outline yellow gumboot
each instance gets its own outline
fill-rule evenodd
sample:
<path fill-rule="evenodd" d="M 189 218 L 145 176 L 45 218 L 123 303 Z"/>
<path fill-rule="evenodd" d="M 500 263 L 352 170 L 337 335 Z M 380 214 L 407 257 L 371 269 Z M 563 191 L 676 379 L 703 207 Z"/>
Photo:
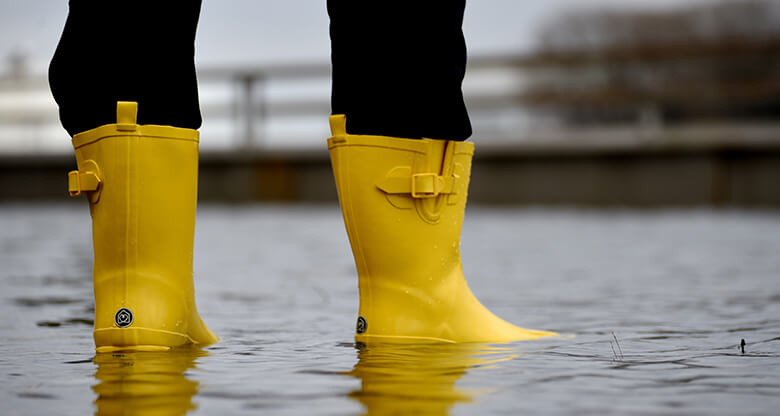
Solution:
<path fill-rule="evenodd" d="M 72 139 L 79 170 L 69 173 L 69 193 L 73 196 L 84 193 L 88 196 L 92 221 L 94 256 L 93 276 L 95 303 L 94 338 L 98 352 L 121 350 L 156 351 L 187 344 L 207 345 L 219 340 L 202 321 L 195 306 L 192 266 L 193 241 L 196 209 L 199 133 L 195 130 L 164 126 L 136 124 L 137 102 L 117 102 L 117 124 L 109 124 L 75 135 Z"/>
<path fill-rule="evenodd" d="M 467 196 L 474 145 L 467 142 L 424 139 L 420 140 L 347 134 L 345 115 L 333 115 L 330 119 L 332 134 L 328 144 L 341 207 L 358 272 L 360 302 L 356 341 L 364 343 L 385 342 L 504 342 L 535 339 L 556 334 L 551 332 L 520 328 L 497 317 L 482 305 L 470 291 L 463 274 L 460 255 L 460 236 Z"/>

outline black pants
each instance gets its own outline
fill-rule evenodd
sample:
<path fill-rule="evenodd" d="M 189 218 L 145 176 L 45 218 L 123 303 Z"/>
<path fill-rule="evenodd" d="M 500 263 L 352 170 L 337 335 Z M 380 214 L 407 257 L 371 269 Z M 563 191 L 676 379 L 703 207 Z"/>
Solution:
<path fill-rule="evenodd" d="M 411 138 L 423 137 L 465 141 L 471 134 L 471 127 L 461 91 L 466 62 L 466 49 L 461 27 L 466 0 L 399 0 L 382 2 L 361 0 L 328 0 L 333 69 L 332 113 L 347 115 L 347 131 L 354 134 L 369 134 Z M 139 101 L 138 124 L 156 124 L 198 129 L 201 122 L 194 58 L 194 43 L 201 1 L 178 2 L 138 0 L 132 2 L 97 0 L 71 0 L 68 18 L 49 70 L 50 87 L 60 110 L 60 121 L 71 135 L 102 125 L 115 122 L 116 101 Z"/>

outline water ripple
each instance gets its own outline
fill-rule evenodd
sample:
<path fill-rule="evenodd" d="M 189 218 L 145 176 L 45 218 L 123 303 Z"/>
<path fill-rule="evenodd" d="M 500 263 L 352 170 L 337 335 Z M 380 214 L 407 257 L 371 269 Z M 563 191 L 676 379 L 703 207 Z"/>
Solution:
<path fill-rule="evenodd" d="M 339 414 L 773 414 L 780 403 L 780 296 L 777 289 L 780 258 L 780 214 L 768 212 L 687 210 L 648 212 L 533 208 L 526 210 L 470 207 L 461 248 L 470 285 L 483 302 L 507 319 L 533 328 L 554 329 L 567 336 L 503 345 L 363 345 L 354 343 L 352 334 L 357 306 L 356 275 L 339 210 L 334 206 L 199 206 L 195 253 L 196 290 L 199 310 L 210 327 L 223 338 L 218 344 L 163 353 L 94 354 L 92 340 L 91 253 L 88 212 L 68 206 L 0 205 L 0 281 L 4 288 L 0 311 L 0 372 L 6 376 L 0 395 L 10 414 L 40 414 L 44 408 L 59 414 L 146 414 L 152 412 L 175 414 Z M 738 346 L 745 339 L 744 355 Z"/>

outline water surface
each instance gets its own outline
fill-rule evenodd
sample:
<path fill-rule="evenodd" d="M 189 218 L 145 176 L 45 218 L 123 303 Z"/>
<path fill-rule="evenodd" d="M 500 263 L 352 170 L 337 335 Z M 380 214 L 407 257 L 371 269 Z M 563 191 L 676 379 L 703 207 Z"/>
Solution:
<path fill-rule="evenodd" d="M 780 218 L 779 212 L 683 210 L 662 211 L 531 209 L 469 207 L 461 250 L 470 286 L 481 300 L 500 316 L 526 327 L 559 331 L 566 336 L 505 345 L 356 346 L 352 339 L 357 303 L 356 276 L 338 207 L 266 205 L 234 206 L 200 205 L 195 248 L 196 294 L 201 315 L 223 341 L 205 349 L 185 349 L 169 353 L 94 354 L 92 341 L 91 246 L 87 207 L 79 205 L 0 205 L 0 373 L 3 379 L 0 395 L 3 414 L 149 414 L 290 414 L 322 415 L 381 414 L 702 414 L 774 414 L 780 403 Z M 744 355 L 737 346 L 741 339 L 746 341 Z"/>

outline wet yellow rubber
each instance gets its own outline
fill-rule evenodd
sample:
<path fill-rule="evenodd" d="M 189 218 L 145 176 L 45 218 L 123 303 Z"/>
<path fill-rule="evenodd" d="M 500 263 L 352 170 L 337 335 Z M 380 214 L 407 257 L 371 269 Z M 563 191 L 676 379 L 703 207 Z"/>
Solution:
<path fill-rule="evenodd" d="M 356 341 L 364 343 L 453 342 L 509 342 L 558 335 L 552 332 L 524 329 L 500 319 L 483 306 L 470 291 L 463 274 L 460 255 L 460 235 L 466 202 L 474 145 L 466 142 L 424 139 L 419 140 L 347 134 L 345 115 L 333 115 L 330 119 L 332 134 L 328 144 L 341 207 L 358 272 L 360 303 Z"/>
<path fill-rule="evenodd" d="M 98 351 L 135 350 L 139 351 L 162 350 L 186 344 L 207 345 L 219 340 L 202 321 L 195 306 L 192 266 L 192 255 L 197 194 L 198 152 L 199 133 L 195 130 L 163 126 L 136 124 L 137 103 L 120 101 L 117 106 L 117 123 L 102 126 L 76 135 L 72 139 L 79 170 L 69 173 L 69 191 L 72 196 L 86 194 L 89 201 L 92 224 L 94 255 L 93 277 L 95 301 L 94 339 Z"/>

